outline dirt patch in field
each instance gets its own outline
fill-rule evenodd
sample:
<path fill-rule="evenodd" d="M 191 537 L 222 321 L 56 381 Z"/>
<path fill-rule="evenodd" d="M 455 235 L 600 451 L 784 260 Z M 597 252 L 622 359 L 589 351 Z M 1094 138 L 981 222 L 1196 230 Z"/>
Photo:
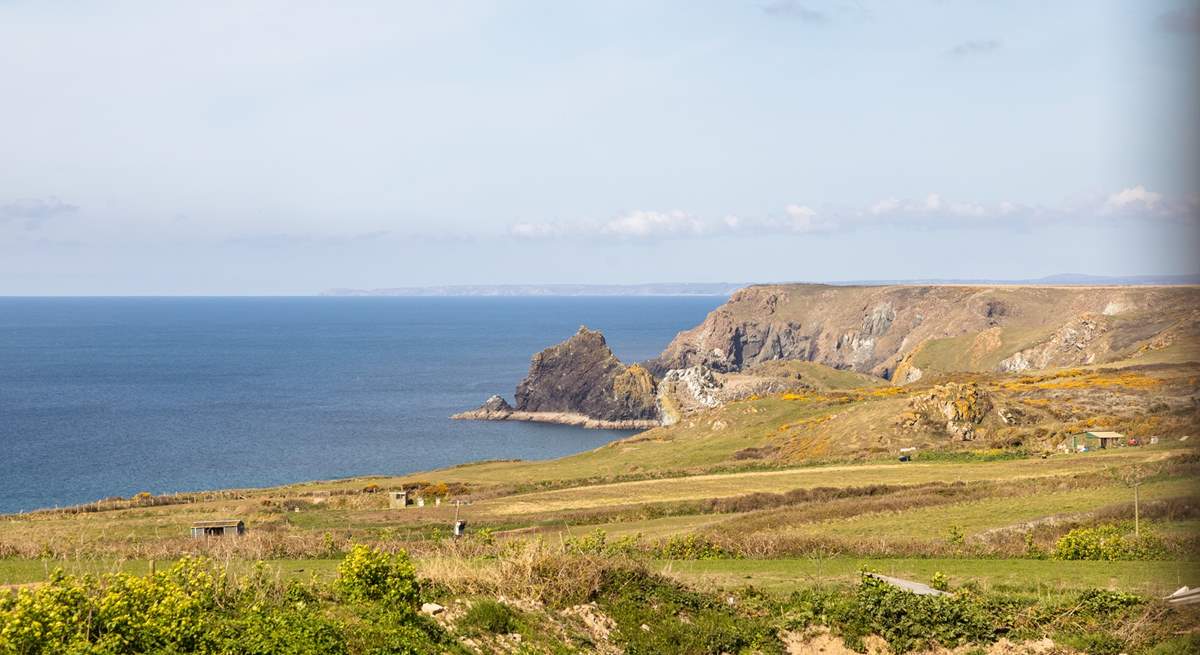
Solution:
<path fill-rule="evenodd" d="M 781 635 L 788 655 L 861 655 L 862 651 L 856 651 L 847 647 L 841 638 L 833 635 L 824 629 L 804 633 L 790 632 Z M 1036 641 L 1012 642 L 1004 638 L 981 650 L 988 655 L 1071 655 L 1077 652 L 1056 644 L 1047 638 Z M 881 637 L 871 636 L 863 640 L 866 655 L 892 655 L 893 651 Z M 919 652 L 914 655 L 964 655 L 970 652 L 980 652 L 978 646 L 966 645 L 951 649 L 941 648 Z"/>

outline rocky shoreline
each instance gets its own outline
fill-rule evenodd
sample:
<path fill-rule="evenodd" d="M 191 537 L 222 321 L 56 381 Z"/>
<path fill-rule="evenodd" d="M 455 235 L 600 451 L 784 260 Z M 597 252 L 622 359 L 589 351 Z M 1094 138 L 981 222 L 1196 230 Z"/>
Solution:
<path fill-rule="evenodd" d="M 493 396 L 479 408 L 455 414 L 449 418 L 456 420 L 524 421 L 550 423 L 582 427 L 592 429 L 642 430 L 657 427 L 662 424 L 659 420 L 645 419 L 605 420 L 592 418 L 579 413 L 540 411 L 516 411 L 500 396 Z"/>

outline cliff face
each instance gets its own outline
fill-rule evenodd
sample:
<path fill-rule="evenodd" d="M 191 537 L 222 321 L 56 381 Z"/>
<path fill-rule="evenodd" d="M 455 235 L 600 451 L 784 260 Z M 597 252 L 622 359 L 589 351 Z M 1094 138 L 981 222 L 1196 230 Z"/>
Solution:
<path fill-rule="evenodd" d="M 925 370 L 1012 371 L 1115 361 L 1150 347 L 1166 333 L 1195 335 L 1200 294 L 1197 287 L 877 286 L 774 285 L 750 287 L 738 292 L 694 329 L 680 333 L 648 368 L 660 376 L 671 370 L 703 365 L 724 373 L 775 360 L 804 360 L 902 381 L 918 380 Z"/>
<path fill-rule="evenodd" d="M 637 365 L 625 366 L 611 352 L 602 334 L 582 326 L 577 333 L 566 341 L 541 351 L 533 357 L 528 375 L 518 386 L 515 395 L 517 411 L 571 413 L 608 421 L 659 420 L 655 378 L 644 368 Z"/>

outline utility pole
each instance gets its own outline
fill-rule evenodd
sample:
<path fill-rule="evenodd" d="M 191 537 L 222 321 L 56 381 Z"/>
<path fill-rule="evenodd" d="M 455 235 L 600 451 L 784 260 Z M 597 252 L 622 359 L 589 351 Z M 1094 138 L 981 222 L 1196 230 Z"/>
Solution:
<path fill-rule="evenodd" d="M 1135 538 L 1140 539 L 1140 524 L 1139 501 L 1139 491 L 1140 481 L 1133 484 L 1135 499 L 1134 503 L 1135 517 Z"/>

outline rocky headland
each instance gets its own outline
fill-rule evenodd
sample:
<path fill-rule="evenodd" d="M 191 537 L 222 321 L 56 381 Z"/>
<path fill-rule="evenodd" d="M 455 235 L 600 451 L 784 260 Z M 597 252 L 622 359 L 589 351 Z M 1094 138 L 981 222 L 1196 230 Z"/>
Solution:
<path fill-rule="evenodd" d="M 599 428 L 641 429 L 675 423 L 684 416 L 753 395 L 826 387 L 913 383 L 961 372 L 1009 374 L 1117 362 L 1193 361 L 1200 355 L 1200 286 L 1144 287 L 961 286 L 947 285 L 836 286 L 796 284 L 749 287 L 738 292 L 695 328 L 679 333 L 658 358 L 642 364 L 623 364 L 611 351 L 602 334 L 582 326 L 574 336 L 533 356 L 528 375 L 516 388 L 515 407 L 496 395 L 477 409 L 455 415 L 454 419 L 543 421 Z M 958 416 L 935 410 L 938 402 L 931 398 L 913 412 L 923 417 L 944 414 L 945 431 L 968 440 L 980 416 Z"/>
<path fill-rule="evenodd" d="M 647 369 L 639 365 L 625 365 L 613 354 L 602 334 L 582 326 L 575 335 L 563 342 L 537 353 L 532 359 L 529 372 L 515 390 L 515 408 L 499 396 L 492 396 L 478 409 L 454 415 L 454 419 L 539 421 L 608 429 L 644 429 L 662 424 L 656 393 L 657 382 Z"/>

